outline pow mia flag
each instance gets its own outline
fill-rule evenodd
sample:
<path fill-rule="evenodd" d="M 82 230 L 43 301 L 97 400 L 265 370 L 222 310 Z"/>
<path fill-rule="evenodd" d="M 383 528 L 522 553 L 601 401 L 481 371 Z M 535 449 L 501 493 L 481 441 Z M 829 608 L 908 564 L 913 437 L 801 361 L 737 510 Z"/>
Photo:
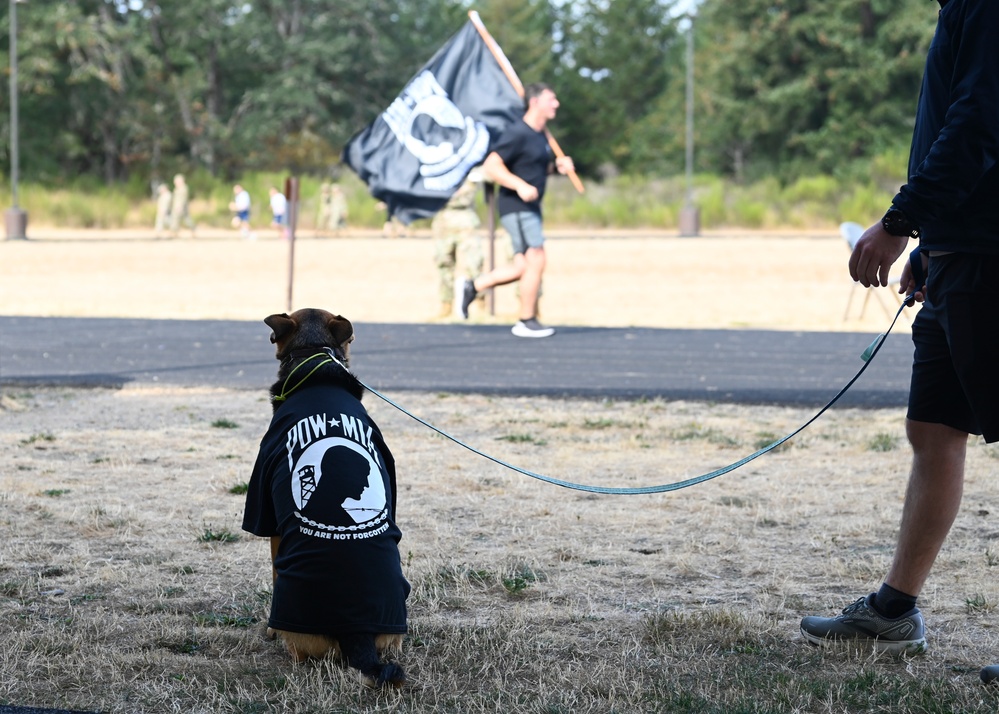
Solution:
<path fill-rule="evenodd" d="M 392 104 L 370 124 L 352 137 L 343 150 L 342 160 L 366 183 L 372 196 L 386 203 L 390 214 L 407 224 L 416 219 L 431 216 L 443 207 L 473 167 L 482 162 L 505 127 L 523 115 L 523 101 L 470 20 L 444 45 L 406 86 Z"/>

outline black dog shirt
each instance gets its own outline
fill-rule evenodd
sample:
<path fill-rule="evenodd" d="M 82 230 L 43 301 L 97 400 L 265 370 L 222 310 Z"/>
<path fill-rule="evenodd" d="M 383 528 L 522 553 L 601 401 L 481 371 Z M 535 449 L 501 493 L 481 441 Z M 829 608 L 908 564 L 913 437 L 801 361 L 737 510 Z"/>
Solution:
<path fill-rule="evenodd" d="M 274 565 L 277 573 L 269 623 L 273 629 L 335 636 L 339 633 L 406 633 L 406 601 L 411 587 L 402 574 L 398 543 L 402 535 L 395 522 L 396 485 L 394 460 L 379 431 L 358 399 L 346 389 L 336 385 L 319 385 L 296 391 L 277 409 L 261 445 L 248 488 L 242 529 L 261 537 L 282 536 Z"/>

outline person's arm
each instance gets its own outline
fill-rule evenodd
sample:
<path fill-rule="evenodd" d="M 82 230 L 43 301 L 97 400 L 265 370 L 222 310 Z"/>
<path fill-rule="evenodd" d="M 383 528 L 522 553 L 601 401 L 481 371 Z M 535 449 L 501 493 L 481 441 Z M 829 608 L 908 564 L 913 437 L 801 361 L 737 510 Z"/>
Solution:
<path fill-rule="evenodd" d="M 879 222 L 866 230 L 857 242 L 849 261 L 849 269 L 852 279 L 859 282 L 865 287 L 871 287 L 879 284 L 883 287 L 888 284 L 888 274 L 891 267 L 904 250 L 908 242 L 909 238 L 890 235 Z"/>
<path fill-rule="evenodd" d="M 569 174 L 575 170 L 573 160 L 568 156 L 563 155 L 556 158 L 555 163 L 556 170 L 563 175 Z"/>
<path fill-rule="evenodd" d="M 538 189 L 510 171 L 501 157 L 494 151 L 489 154 L 483 164 L 483 171 L 487 179 L 513 191 L 525 202 L 532 202 L 538 199 Z"/>
<path fill-rule="evenodd" d="M 955 52 L 953 82 L 950 88 L 950 103 L 943 126 L 928 153 L 892 201 L 915 226 L 934 220 L 943 213 L 965 203 L 985 173 L 993 168 L 999 160 L 999 71 L 999 2 L 967 2 L 952 9 L 963 11 L 963 16 L 950 17 L 947 7 L 942 11 L 939 31 L 950 33 L 955 43 L 932 51 Z"/>

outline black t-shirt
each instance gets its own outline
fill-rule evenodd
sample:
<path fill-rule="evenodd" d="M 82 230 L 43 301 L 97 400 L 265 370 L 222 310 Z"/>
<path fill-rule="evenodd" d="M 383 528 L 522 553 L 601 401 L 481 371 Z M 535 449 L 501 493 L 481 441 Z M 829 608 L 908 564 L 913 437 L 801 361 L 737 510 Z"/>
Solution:
<path fill-rule="evenodd" d="M 503 160 L 507 168 L 514 174 L 537 188 L 539 195 L 536 201 L 526 203 L 512 190 L 501 186 L 499 190 L 498 209 L 500 216 L 511 213 L 529 211 L 541 215 L 541 201 L 544 195 L 549 166 L 552 160 L 552 153 L 544 131 L 536 131 L 520 119 L 507 127 L 493 149 Z"/>
<path fill-rule="evenodd" d="M 242 528 L 260 537 L 282 536 L 274 566 L 277 574 L 268 626 L 287 631 L 332 635 L 355 632 L 403 633 L 407 631 L 405 602 L 411 587 L 402 574 L 398 544 L 402 534 L 395 523 L 396 482 L 394 461 L 378 429 L 356 397 L 337 385 L 318 385 L 292 394 L 276 411 L 260 449 L 249 484 Z"/>

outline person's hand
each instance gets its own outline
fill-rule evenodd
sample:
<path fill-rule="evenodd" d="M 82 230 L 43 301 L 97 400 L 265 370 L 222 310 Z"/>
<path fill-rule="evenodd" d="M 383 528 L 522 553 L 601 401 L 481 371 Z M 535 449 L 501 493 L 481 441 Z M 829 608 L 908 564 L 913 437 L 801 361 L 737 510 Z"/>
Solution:
<path fill-rule="evenodd" d="M 908 240 L 905 236 L 893 236 L 886 232 L 879 221 L 866 231 L 857 242 L 849 261 L 849 270 L 851 278 L 866 287 L 871 287 L 876 285 L 887 286 L 889 269 L 906 247 Z"/>
<path fill-rule="evenodd" d="M 555 164 L 558 172 L 564 175 L 574 171 L 574 164 L 572 158 L 564 155 L 560 157 L 556 158 Z"/>
<path fill-rule="evenodd" d="M 900 295 L 905 296 L 911 293 L 915 302 L 924 302 L 926 294 L 926 285 L 916 286 L 913 276 L 910 262 L 907 260 L 904 265 L 900 279 L 900 283 L 898 291 Z M 921 253 L 920 258 L 922 262 L 923 270 L 923 274 L 926 275 L 928 264 L 928 257 Z M 912 300 L 907 305 L 912 306 Z"/>
<path fill-rule="evenodd" d="M 517 187 L 516 191 L 521 200 L 527 203 L 536 201 L 539 197 L 538 189 L 534 186 L 524 181 L 522 184 Z"/>

